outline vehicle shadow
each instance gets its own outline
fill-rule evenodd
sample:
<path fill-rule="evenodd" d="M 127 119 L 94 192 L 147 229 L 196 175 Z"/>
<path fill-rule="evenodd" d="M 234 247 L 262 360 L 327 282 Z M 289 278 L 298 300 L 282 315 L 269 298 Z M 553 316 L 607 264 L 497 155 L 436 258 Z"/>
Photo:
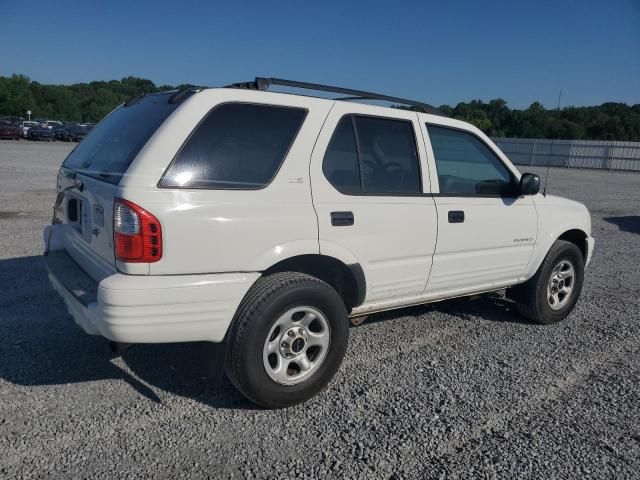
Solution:
<path fill-rule="evenodd" d="M 15 385 L 30 386 L 59 385 L 105 380 L 120 380 L 127 383 L 141 395 L 153 402 L 161 403 L 164 392 L 196 400 L 214 408 L 257 409 L 234 389 L 223 373 L 224 345 L 205 342 L 171 344 L 137 345 L 123 352 L 120 357 L 110 351 L 107 341 L 100 337 L 87 335 L 74 323 L 61 299 L 49 284 L 42 256 L 34 256 L 0 260 L 0 332 L 0 378 Z M 435 310 L 467 320 L 477 317 L 493 321 L 525 323 L 524 319 L 509 309 L 508 301 L 493 295 L 486 295 L 475 301 L 462 299 L 415 307 L 372 315 L 367 322 L 378 322 L 404 315 L 421 315 Z"/>
<path fill-rule="evenodd" d="M 86 334 L 73 321 L 60 297 L 49 284 L 43 257 L 34 256 L 12 259 L 0 260 L 0 327 L 0 378 L 15 385 L 32 386 L 55 385 L 89 382 L 99 380 L 122 380 L 152 402 L 162 403 L 161 394 L 158 390 L 194 399 L 215 408 L 252 409 L 257 408 L 237 392 L 223 374 L 223 345 L 201 342 L 170 344 L 136 345 L 120 354 L 120 358 L 110 350 L 108 342 L 103 338 Z"/>
<path fill-rule="evenodd" d="M 617 226 L 620 231 L 628 232 L 638 234 L 640 234 L 640 216 L 633 215 L 635 216 L 621 216 L 605 217 L 604 220 L 608 222 Z"/>

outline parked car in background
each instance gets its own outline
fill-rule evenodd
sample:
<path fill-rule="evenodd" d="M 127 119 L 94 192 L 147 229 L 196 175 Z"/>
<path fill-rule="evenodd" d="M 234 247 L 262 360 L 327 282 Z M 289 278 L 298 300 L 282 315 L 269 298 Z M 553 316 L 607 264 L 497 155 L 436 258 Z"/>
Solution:
<path fill-rule="evenodd" d="M 27 138 L 27 136 L 28 130 L 32 127 L 41 125 L 38 122 L 34 121 L 26 121 L 22 120 L 24 121 L 18 121 L 16 124 L 20 130 L 20 133 L 22 137 Z"/>
<path fill-rule="evenodd" d="M 66 138 L 68 125 L 63 125 L 59 126 L 56 126 L 51 129 L 54 133 L 56 140 L 65 140 Z"/>
<path fill-rule="evenodd" d="M 55 132 L 51 129 L 44 127 L 40 125 L 30 127 L 27 132 L 27 138 L 31 140 L 38 140 L 55 141 Z"/>
<path fill-rule="evenodd" d="M 47 128 L 52 129 L 56 127 L 60 127 L 64 126 L 63 122 L 59 121 L 51 120 L 46 120 L 40 124 Z"/>
<path fill-rule="evenodd" d="M 17 122 L 22 121 L 25 119 L 23 117 L 15 116 L 0 116 L 0 121 L 2 121 L 14 124 Z"/>
<path fill-rule="evenodd" d="M 0 138 L 20 140 L 21 136 L 21 132 L 20 128 L 16 125 L 9 122 L 4 121 L 0 121 Z"/>
<path fill-rule="evenodd" d="M 87 127 L 80 125 L 66 125 L 59 128 L 54 129 L 55 135 L 57 140 L 68 141 L 74 141 L 78 142 L 82 140 L 88 133 Z"/>

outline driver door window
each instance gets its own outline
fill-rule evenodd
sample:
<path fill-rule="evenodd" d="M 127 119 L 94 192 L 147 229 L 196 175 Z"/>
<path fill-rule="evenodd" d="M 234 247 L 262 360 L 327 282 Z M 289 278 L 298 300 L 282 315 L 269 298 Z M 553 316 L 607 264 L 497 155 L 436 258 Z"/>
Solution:
<path fill-rule="evenodd" d="M 433 149 L 441 194 L 465 196 L 486 195 L 508 195 L 514 193 L 514 181 L 511 173 L 502 162 L 482 141 L 472 134 L 464 131 L 432 125 L 427 125 L 427 129 Z"/>

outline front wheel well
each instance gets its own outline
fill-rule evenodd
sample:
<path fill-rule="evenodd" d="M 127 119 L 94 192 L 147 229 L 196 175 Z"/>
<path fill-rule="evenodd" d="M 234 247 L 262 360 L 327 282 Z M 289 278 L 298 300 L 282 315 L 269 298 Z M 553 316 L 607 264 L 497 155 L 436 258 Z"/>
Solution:
<path fill-rule="evenodd" d="M 558 239 L 570 242 L 576 245 L 580 250 L 583 256 L 583 258 L 586 262 L 587 254 L 587 250 L 586 241 L 587 235 L 584 231 L 577 229 L 573 229 L 563 233 Z"/>
<path fill-rule="evenodd" d="M 292 271 L 307 274 L 324 281 L 337 291 L 343 300 L 348 311 L 364 302 L 366 287 L 364 274 L 359 264 L 348 265 L 333 257 L 316 254 L 309 254 L 292 257 L 278 262 L 263 272 L 264 277 L 277 272 Z"/>

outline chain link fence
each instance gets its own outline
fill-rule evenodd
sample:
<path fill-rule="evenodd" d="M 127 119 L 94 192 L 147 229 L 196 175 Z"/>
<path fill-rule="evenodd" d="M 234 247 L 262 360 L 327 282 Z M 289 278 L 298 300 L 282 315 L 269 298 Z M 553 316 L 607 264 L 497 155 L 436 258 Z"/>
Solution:
<path fill-rule="evenodd" d="M 513 138 L 493 138 L 493 140 L 512 162 L 519 165 L 540 166 L 546 166 L 549 162 L 551 166 L 571 168 L 581 168 L 640 171 L 640 142 L 600 141 L 568 140 L 529 139 Z"/>

